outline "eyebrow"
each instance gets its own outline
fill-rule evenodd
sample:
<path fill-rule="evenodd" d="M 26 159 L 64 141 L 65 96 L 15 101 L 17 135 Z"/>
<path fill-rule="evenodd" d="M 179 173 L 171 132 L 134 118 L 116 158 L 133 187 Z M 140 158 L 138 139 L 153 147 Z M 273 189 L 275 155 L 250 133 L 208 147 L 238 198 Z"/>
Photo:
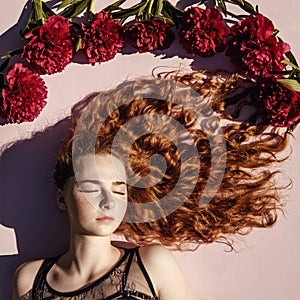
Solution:
<path fill-rule="evenodd" d="M 85 183 L 87 182 L 89 183 L 100 184 L 101 186 L 102 182 L 98 180 L 93 180 L 87 179 L 85 180 L 80 180 L 76 182 L 79 184 Z M 121 185 L 125 185 L 127 184 L 123 181 L 116 181 L 112 182 L 113 185 L 117 185 L 117 186 Z"/>

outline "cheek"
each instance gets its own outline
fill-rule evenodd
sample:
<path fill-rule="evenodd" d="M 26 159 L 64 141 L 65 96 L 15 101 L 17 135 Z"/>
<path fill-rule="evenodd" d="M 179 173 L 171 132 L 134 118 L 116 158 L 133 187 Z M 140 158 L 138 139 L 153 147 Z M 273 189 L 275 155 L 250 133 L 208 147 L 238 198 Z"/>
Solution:
<path fill-rule="evenodd" d="M 86 219 L 90 217 L 92 217 L 91 216 L 95 210 L 91 205 L 84 195 L 79 195 L 75 193 L 75 194 L 72 195 L 70 203 L 70 212 L 75 218 L 80 219 Z"/>

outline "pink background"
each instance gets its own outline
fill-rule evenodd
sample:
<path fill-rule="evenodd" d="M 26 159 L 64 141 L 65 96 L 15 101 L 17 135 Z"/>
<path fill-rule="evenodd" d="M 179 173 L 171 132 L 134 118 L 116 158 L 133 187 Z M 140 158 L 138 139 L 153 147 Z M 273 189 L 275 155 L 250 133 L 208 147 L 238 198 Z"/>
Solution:
<path fill-rule="evenodd" d="M 126 79 L 132 79 L 142 76 L 149 76 L 154 67 L 160 66 L 165 70 L 183 68 L 189 70 L 191 62 L 196 67 L 208 68 L 212 70 L 228 65 L 222 54 L 206 60 L 196 59 L 195 63 L 191 56 L 187 56 L 176 43 L 168 50 L 166 56 L 159 54 L 144 54 L 118 55 L 114 60 L 95 66 L 74 63 L 68 66 L 65 71 L 59 74 L 44 77 L 49 90 L 48 104 L 37 120 L 32 123 L 17 125 L 7 125 L 0 127 L 0 247 L 0 299 L 10 299 L 11 276 L 17 265 L 26 260 L 58 254 L 66 248 L 67 226 L 65 217 L 56 209 L 54 201 L 55 189 L 51 182 L 51 174 L 57 153 L 58 143 L 68 123 L 64 118 L 68 115 L 71 106 L 92 91 L 111 88 Z M 284 216 L 280 214 L 278 224 L 270 230 L 257 229 L 245 237 L 240 237 L 236 245 L 238 252 L 226 253 L 227 248 L 221 244 L 203 246 L 193 253 L 174 253 L 192 284 L 200 300 L 263 300 L 267 299 L 278 300 L 288 299 L 293 300 L 300 299 L 300 205 L 299 201 L 300 185 L 298 179 L 300 166 L 299 127 L 294 133 L 294 139 L 290 140 L 294 152 L 284 166 L 283 173 L 293 179 L 293 188 L 286 192 L 287 205 Z M 293 0 L 257 0 L 252 4 L 258 4 L 261 12 L 272 20 L 276 27 L 280 29 L 280 36 L 291 44 L 293 52 L 300 62 L 300 26 L 299 20 L 300 2 Z M 0 11 L 0 56 L 9 50 L 17 48 L 22 45 L 18 36 L 18 32 L 25 22 L 28 10 L 23 11 L 26 0 L 11 0 L 3 2 Z M 113 2 L 97 0 L 95 11 Z M 182 8 L 200 1 L 191 0 L 178 2 Z M 178 53 L 185 54 L 183 59 Z"/>

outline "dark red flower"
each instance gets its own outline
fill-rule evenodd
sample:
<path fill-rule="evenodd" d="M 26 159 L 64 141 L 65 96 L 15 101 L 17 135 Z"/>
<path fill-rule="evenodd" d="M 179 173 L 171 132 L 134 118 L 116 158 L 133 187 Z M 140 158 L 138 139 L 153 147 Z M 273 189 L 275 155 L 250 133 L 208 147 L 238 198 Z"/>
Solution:
<path fill-rule="evenodd" d="M 82 37 L 82 48 L 86 57 L 90 63 L 97 63 L 109 61 L 115 57 L 116 53 L 120 51 L 123 47 L 124 43 L 121 33 L 123 27 L 118 20 L 113 20 L 112 15 L 104 11 L 100 11 L 102 12 L 96 14 L 91 22 L 87 25 L 82 25 L 83 36 Z"/>
<path fill-rule="evenodd" d="M 203 9 L 199 7 L 190 7 L 186 12 L 184 17 L 182 21 L 182 25 L 178 33 L 180 41 L 186 51 L 194 55 L 198 55 L 204 57 L 208 57 L 213 55 L 218 52 L 225 50 L 227 43 L 228 30 L 223 20 L 221 13 L 217 10 L 213 8 L 211 9 Z"/>
<path fill-rule="evenodd" d="M 284 67 L 281 62 L 284 58 L 284 53 L 290 50 L 289 45 L 283 42 L 278 41 L 274 35 L 274 26 L 272 21 L 260 14 L 255 15 L 257 16 L 250 15 L 241 21 L 240 21 L 231 27 L 231 32 L 232 38 L 228 45 L 228 49 L 226 53 L 242 73 L 249 76 L 271 76 L 269 73 L 273 71 L 281 71 Z"/>
<path fill-rule="evenodd" d="M 23 56 L 34 71 L 40 74 L 51 74 L 62 71 L 72 60 L 74 52 L 73 39 L 71 32 L 71 23 L 61 16 L 51 16 L 45 24 L 34 29 L 25 36 L 29 41 L 23 49 Z"/>
<path fill-rule="evenodd" d="M 171 29 L 172 24 L 169 22 L 165 22 L 162 20 L 157 19 L 155 20 L 145 20 L 137 22 L 125 29 L 125 40 L 130 43 L 133 47 L 137 48 L 139 52 L 148 52 L 156 50 L 163 50 L 169 48 L 172 42 L 175 38 L 174 34 Z"/>
<path fill-rule="evenodd" d="M 252 98 L 255 102 L 259 104 L 262 118 L 265 122 L 267 124 L 280 127 L 289 127 L 295 124 L 300 118 L 300 94 L 296 92 L 288 87 L 278 82 L 274 76 L 273 77 L 261 78 L 257 81 L 257 85 L 254 90 L 252 94 Z"/>
<path fill-rule="evenodd" d="M 3 103 L 0 105 L 1 115 L 8 123 L 19 123 L 32 121 L 39 115 L 41 111 L 46 105 L 47 91 L 44 80 L 37 74 L 32 72 L 21 64 L 18 63 L 11 66 L 8 71 L 6 78 L 8 85 L 2 89 Z"/>

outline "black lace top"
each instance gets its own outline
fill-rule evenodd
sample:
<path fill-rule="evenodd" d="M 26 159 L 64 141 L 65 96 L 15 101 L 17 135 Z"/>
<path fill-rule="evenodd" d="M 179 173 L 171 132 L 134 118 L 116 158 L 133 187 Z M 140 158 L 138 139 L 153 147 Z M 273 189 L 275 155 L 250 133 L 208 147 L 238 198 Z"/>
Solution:
<path fill-rule="evenodd" d="M 153 285 L 140 257 L 138 247 L 131 249 L 124 249 L 124 254 L 115 266 L 103 276 L 87 286 L 78 290 L 70 292 L 59 292 L 52 288 L 47 282 L 46 277 L 53 264 L 57 261 L 58 257 L 45 259 L 38 272 L 34 282 L 33 289 L 21 298 L 23 300 L 27 300 L 31 299 L 36 300 L 44 299 L 59 300 L 89 300 L 93 299 L 102 300 L 138 300 L 142 299 L 151 300 L 158 300 Z"/>

